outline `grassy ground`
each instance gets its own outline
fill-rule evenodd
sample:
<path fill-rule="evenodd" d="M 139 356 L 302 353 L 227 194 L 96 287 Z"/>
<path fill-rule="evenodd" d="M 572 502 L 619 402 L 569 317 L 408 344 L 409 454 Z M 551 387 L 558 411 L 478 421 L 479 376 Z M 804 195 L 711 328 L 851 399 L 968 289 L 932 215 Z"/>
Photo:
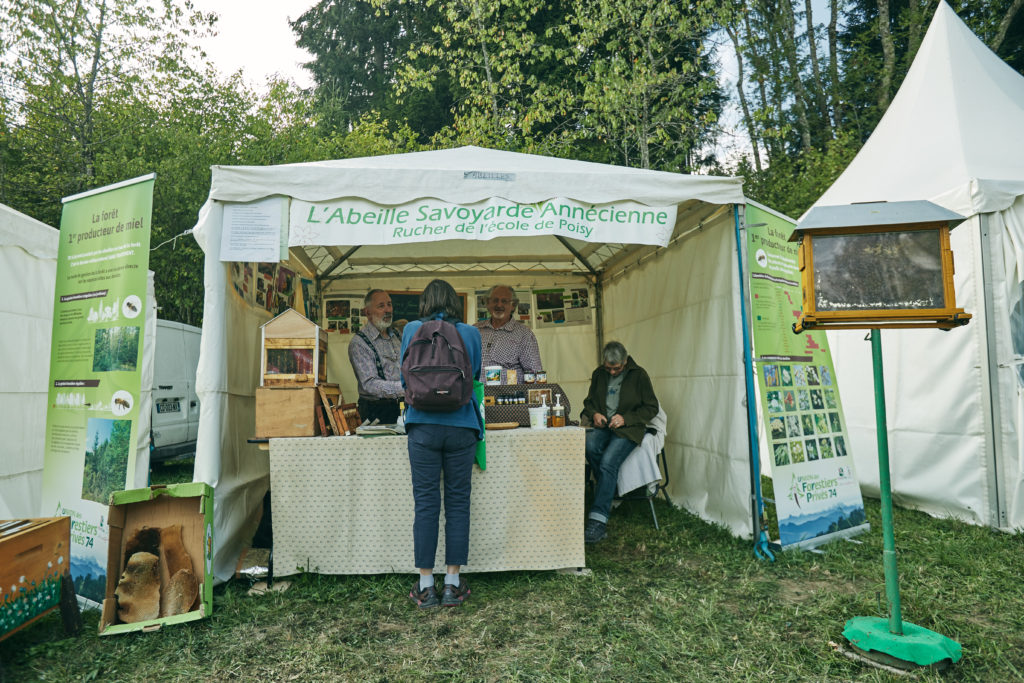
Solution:
<path fill-rule="evenodd" d="M 824 547 L 824 553 L 785 552 L 773 564 L 754 559 L 749 544 L 660 501 L 657 507 L 661 530 L 654 530 L 646 503 L 629 503 L 614 511 L 608 539 L 587 551 L 588 577 L 548 572 L 515 572 L 467 575 L 474 593 L 460 609 L 420 612 L 406 599 L 412 576 L 297 576 L 287 592 L 248 597 L 249 581 L 233 581 L 215 588 L 214 613 L 207 619 L 154 632 L 100 638 L 96 634 L 98 612 L 85 612 L 85 629 L 77 637 L 65 638 L 56 614 L 0 643 L 0 656 L 8 681 L 407 681 L 540 681 L 703 681 L 887 681 L 901 678 L 849 660 L 830 648 L 829 641 L 846 644 L 841 632 L 848 617 L 886 615 L 878 501 L 868 500 L 867 511 L 872 530 L 857 543 L 840 542 Z M 964 659 L 946 672 L 919 671 L 917 680 L 1024 681 L 1024 600 L 1021 589 L 1024 559 L 1024 535 L 1009 535 L 899 509 L 895 515 L 904 619 L 957 639 L 964 647 Z M 157 470 L 154 482 L 191 479 L 188 464 L 180 471 Z"/>

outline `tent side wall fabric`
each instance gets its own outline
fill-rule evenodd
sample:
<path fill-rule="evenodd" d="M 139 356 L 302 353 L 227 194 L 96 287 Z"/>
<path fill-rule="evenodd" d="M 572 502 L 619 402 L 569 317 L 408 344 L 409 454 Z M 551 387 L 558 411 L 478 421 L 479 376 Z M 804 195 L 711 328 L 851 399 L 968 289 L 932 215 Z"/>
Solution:
<path fill-rule="evenodd" d="M 707 520 L 727 526 L 737 536 L 748 537 L 752 534 L 749 447 L 747 434 L 738 270 L 732 209 L 689 237 L 611 282 L 604 288 L 604 340 L 621 340 L 634 360 L 648 371 L 668 419 L 665 444 L 669 473 L 669 495 L 674 502 Z"/>
<path fill-rule="evenodd" d="M 59 231 L 0 204 L 0 276 L 7 294 L 0 303 L 0 357 L 18 360 L 18 371 L 5 376 L 0 393 L 0 416 L 4 437 L 3 456 L 0 460 L 0 519 L 35 517 L 41 515 L 40 506 L 53 304 Z"/>

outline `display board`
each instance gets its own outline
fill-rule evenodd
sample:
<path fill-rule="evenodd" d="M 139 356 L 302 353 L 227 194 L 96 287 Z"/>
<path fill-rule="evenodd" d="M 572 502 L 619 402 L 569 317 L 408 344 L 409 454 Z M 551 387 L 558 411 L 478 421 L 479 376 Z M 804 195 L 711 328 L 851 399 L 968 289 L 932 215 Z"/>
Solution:
<path fill-rule="evenodd" d="M 796 244 L 787 242 L 793 224 L 767 211 L 748 205 L 746 212 L 752 329 L 757 380 L 771 460 L 780 543 L 785 546 L 813 547 L 840 536 L 847 536 L 869 529 L 849 447 L 835 372 L 824 331 L 794 334 L 791 325 L 799 317 L 801 296 Z"/>
<path fill-rule="evenodd" d="M 46 515 L 71 517 L 70 569 L 77 595 L 99 604 L 105 595 L 108 529 L 105 520 L 110 493 L 134 487 L 135 465 L 139 435 L 143 342 L 145 334 L 153 175 L 64 199 L 55 291 L 42 497 L 42 509 Z"/>

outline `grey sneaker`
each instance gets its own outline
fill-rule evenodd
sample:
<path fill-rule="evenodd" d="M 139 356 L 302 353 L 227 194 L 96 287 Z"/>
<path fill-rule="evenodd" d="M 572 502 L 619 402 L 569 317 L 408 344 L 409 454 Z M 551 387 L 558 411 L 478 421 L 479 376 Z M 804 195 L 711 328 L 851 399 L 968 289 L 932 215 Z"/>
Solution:
<path fill-rule="evenodd" d="M 584 534 L 584 541 L 589 544 L 596 543 L 607 537 L 606 527 L 606 523 L 593 519 L 588 519 L 586 523 Z"/>
<path fill-rule="evenodd" d="M 459 606 L 471 592 L 464 577 L 460 577 L 460 582 L 458 586 L 446 583 L 444 585 L 441 598 L 441 606 L 448 607 Z"/>
<path fill-rule="evenodd" d="M 417 578 L 409 594 L 409 598 L 421 609 L 436 608 L 441 604 L 434 586 L 430 586 L 421 590 L 419 587 L 419 581 Z"/>

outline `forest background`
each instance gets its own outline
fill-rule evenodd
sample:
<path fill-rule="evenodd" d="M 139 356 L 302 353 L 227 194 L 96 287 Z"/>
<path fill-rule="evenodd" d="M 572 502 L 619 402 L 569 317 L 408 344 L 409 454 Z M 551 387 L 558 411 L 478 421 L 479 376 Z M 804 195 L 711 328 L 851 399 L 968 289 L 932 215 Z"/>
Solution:
<path fill-rule="evenodd" d="M 298 45 L 311 53 L 312 89 L 275 79 L 259 90 L 248 85 L 240 72 L 224 78 L 209 64 L 199 46 L 201 37 L 217 29 L 217 15 L 196 11 L 188 0 L 0 0 L 0 202 L 57 227 L 64 196 L 156 171 L 151 262 L 161 318 L 199 325 L 202 321 L 202 251 L 187 234 L 209 190 L 211 165 L 292 163 L 472 145 L 668 171 L 744 176 L 746 196 L 795 217 L 808 208 L 842 171 L 870 135 L 905 76 L 939 1 L 933 0 L 513 0 L 320 0 L 291 24 Z M 951 7 L 994 52 L 1024 74 L 1024 0 L 950 0 Z M 739 112 L 740 143 L 722 120 L 729 109 Z M 735 79 L 721 78 L 725 54 Z"/>

